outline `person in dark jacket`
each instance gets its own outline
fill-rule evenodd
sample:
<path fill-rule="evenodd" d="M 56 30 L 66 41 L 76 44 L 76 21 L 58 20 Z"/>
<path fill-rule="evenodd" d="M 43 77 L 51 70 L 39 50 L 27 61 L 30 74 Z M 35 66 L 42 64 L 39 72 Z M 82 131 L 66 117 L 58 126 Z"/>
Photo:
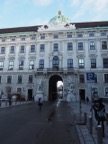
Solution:
<path fill-rule="evenodd" d="M 41 110 L 42 109 L 43 101 L 41 97 L 39 97 L 38 102 L 39 110 Z"/>
<path fill-rule="evenodd" d="M 102 99 L 99 99 L 95 101 L 93 106 L 95 118 L 97 121 L 97 125 L 101 125 L 102 126 L 103 134 L 103 138 L 104 136 L 104 128 L 105 114 L 105 106 L 102 102 Z"/>

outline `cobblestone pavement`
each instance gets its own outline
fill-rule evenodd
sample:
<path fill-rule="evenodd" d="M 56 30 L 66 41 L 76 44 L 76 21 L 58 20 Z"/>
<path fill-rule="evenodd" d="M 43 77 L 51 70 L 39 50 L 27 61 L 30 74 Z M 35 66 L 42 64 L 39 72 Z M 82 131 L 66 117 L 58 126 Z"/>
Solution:
<path fill-rule="evenodd" d="M 81 144 L 97 144 L 97 136 L 96 125 L 96 121 L 93 115 L 93 121 L 92 134 L 90 134 L 88 126 L 88 120 L 89 116 L 91 116 L 92 115 L 90 111 L 90 107 L 91 107 L 90 105 L 82 102 L 83 103 L 75 102 L 74 103 L 70 103 L 70 106 L 72 110 L 73 113 L 74 111 L 74 115 L 76 120 L 77 126 L 77 130 L 80 138 Z M 105 121 L 105 137 L 103 139 L 103 144 L 108 144 L 108 126 Z M 87 122 L 86 126 L 84 123 L 83 125 L 84 119 L 84 113 L 87 113 Z M 106 112 L 108 112 L 108 103 L 103 103 L 105 104 Z"/>

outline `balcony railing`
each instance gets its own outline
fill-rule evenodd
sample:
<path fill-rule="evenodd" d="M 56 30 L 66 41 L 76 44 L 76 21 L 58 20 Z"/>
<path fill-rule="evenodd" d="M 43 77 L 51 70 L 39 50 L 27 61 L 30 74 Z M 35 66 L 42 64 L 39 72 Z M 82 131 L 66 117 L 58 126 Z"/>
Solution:
<path fill-rule="evenodd" d="M 37 72 L 54 72 L 54 71 L 58 72 L 62 72 L 66 71 L 70 72 L 74 71 L 74 68 L 70 68 L 64 67 L 66 68 L 53 67 L 55 68 L 37 68 Z"/>

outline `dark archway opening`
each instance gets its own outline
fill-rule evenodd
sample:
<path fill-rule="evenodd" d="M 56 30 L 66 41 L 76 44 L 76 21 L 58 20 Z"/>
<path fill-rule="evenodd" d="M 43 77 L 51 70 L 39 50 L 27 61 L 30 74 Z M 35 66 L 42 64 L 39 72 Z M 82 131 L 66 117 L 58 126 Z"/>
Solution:
<path fill-rule="evenodd" d="M 62 77 L 58 75 L 54 75 L 50 77 L 49 82 L 49 100 L 52 101 L 59 99 L 58 98 L 57 87 L 57 83 L 58 81 L 62 81 L 63 82 L 62 78 L 60 78 Z"/>

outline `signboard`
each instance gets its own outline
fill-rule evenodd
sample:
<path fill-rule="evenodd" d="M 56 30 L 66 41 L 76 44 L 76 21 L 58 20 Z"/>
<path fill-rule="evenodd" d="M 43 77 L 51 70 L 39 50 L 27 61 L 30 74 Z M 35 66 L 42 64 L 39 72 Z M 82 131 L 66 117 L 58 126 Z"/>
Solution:
<path fill-rule="evenodd" d="M 87 82 L 91 83 L 94 82 L 95 82 L 95 74 L 92 72 L 88 72 L 87 74 L 86 72 L 86 76 Z"/>

